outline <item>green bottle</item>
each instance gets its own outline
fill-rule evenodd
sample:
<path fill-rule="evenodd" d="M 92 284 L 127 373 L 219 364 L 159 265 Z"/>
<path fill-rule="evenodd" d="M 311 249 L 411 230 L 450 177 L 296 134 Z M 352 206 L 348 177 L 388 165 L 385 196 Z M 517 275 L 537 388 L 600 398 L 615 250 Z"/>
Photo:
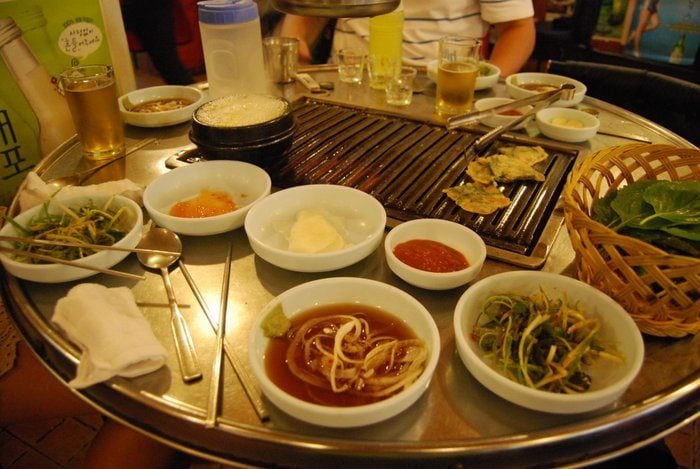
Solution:
<path fill-rule="evenodd" d="M 683 31 L 674 46 L 669 57 L 669 62 L 675 64 L 680 64 L 683 58 L 685 50 L 685 38 L 686 34 Z"/>

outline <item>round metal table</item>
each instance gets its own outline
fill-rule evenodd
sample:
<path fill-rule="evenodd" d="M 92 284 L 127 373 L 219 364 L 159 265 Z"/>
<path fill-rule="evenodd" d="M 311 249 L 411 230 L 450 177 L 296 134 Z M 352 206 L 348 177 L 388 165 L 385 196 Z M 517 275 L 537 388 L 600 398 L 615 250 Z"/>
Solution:
<path fill-rule="evenodd" d="M 169 327 L 167 303 L 159 274 L 146 271 L 146 281 L 136 282 L 100 275 L 87 279 L 107 286 L 130 286 L 154 332 L 171 354 L 167 367 L 135 379 L 116 378 L 80 391 L 79 395 L 103 413 L 183 451 L 218 462 L 257 466 L 454 466 L 483 464 L 488 466 L 583 465 L 621 454 L 666 435 L 700 415 L 700 336 L 677 339 L 645 337 L 646 354 L 642 372 L 617 404 L 595 412 L 577 415 L 553 415 L 532 411 L 506 402 L 482 387 L 465 369 L 455 351 L 451 312 L 466 287 L 440 292 L 421 290 L 402 282 L 389 271 L 380 248 L 360 263 L 337 271 L 320 274 L 293 273 L 272 266 L 254 255 L 242 229 L 212 237 L 183 237 L 185 263 L 210 308 L 218 305 L 228 244 L 234 243 L 226 338 L 230 350 L 247 366 L 246 345 L 252 319 L 272 297 L 297 284 L 328 276 L 353 276 L 377 279 L 402 288 L 423 303 L 433 315 L 441 335 L 441 358 L 429 390 L 414 406 L 390 420 L 364 428 L 341 430 L 315 427 L 293 419 L 264 401 L 270 417 L 262 422 L 228 361 L 225 365 L 220 417 L 216 429 L 204 428 L 211 366 L 207 366 L 215 357 L 216 334 L 179 269 L 172 270 L 175 292 L 191 329 L 204 372 L 203 380 L 185 385 L 180 378 Z M 55 304 L 75 283 L 45 285 L 21 281 L 0 270 L 4 300 L 20 330 L 38 356 L 62 380 L 68 382 L 74 374 L 79 351 L 49 322 Z M 181 150 L 193 147 L 187 136 L 189 124 L 161 129 L 126 128 L 130 143 L 150 137 L 158 139 L 98 173 L 85 183 L 123 177 L 144 185 L 169 169 L 165 165 Z M 432 87 L 421 73 L 421 91 L 408 108 L 394 108 L 384 104 L 383 95 L 366 87 L 340 83 L 331 67 L 314 67 L 307 70 L 317 81 L 334 83 L 334 90 L 318 97 L 400 115 L 433 117 Z M 646 137 L 652 142 L 689 146 L 689 142 L 640 117 L 588 97 L 582 104 L 599 110 L 603 130 Z M 77 140 L 72 139 L 39 164 L 36 171 L 46 179 L 74 173 L 84 167 Z M 574 276 L 573 252 L 564 227 L 555 236 L 542 270 Z M 579 148 L 579 157 L 603 147 L 627 143 L 630 139 L 600 134 Z M 488 260 L 480 277 L 517 268 L 504 262 Z M 297 83 L 273 90 L 293 101 L 306 91 Z M 115 267 L 136 274 L 144 271 L 132 255 Z M 478 92 L 477 97 L 504 94 L 502 83 L 492 90 Z"/>

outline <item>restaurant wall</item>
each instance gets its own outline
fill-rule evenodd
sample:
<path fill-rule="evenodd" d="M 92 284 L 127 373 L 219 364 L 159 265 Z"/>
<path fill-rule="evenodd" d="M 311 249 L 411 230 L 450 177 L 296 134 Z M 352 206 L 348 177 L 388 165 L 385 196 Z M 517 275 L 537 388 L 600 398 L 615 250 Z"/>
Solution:
<path fill-rule="evenodd" d="M 0 0 L 0 22 L 12 18 L 22 32 L 19 37 L 6 29 L 0 36 L 0 179 L 0 204 L 8 204 L 27 173 L 59 144 L 58 140 L 70 138 L 74 132 L 57 133 L 56 129 L 66 128 L 64 120 L 70 120 L 62 97 L 57 97 L 56 78 L 63 69 L 80 64 L 106 63 L 114 66 L 119 94 L 135 89 L 135 78 L 129 54 L 118 0 Z M 38 61 L 38 66 L 33 65 L 33 57 Z M 46 136 L 49 132 L 53 133 L 50 140 Z"/>
<path fill-rule="evenodd" d="M 694 0 L 604 0 L 592 40 L 592 45 L 594 49 L 621 54 L 647 60 L 684 66 L 690 66 L 694 64 L 700 44 L 700 3 Z"/>

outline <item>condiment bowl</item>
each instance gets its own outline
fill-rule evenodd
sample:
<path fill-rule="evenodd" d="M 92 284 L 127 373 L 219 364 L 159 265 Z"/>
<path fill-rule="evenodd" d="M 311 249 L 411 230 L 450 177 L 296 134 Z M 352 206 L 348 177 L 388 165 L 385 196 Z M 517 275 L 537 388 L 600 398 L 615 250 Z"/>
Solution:
<path fill-rule="evenodd" d="M 303 272 L 319 272 L 335 270 L 351 265 L 363 259 L 376 250 L 382 239 L 386 222 L 386 213 L 382 205 L 373 197 L 359 190 L 345 186 L 317 184 L 300 186 L 282 190 L 271 195 L 253 207 L 245 219 L 245 229 L 254 252 L 267 262 L 288 270 Z M 301 215 L 313 215 L 315 222 L 304 226 L 301 222 Z M 326 244 L 332 235 L 337 242 L 333 248 Z M 318 250 L 317 246 L 329 246 L 328 250 Z M 322 236 L 321 229 L 325 230 Z"/>
<path fill-rule="evenodd" d="M 453 322 L 458 353 L 462 361 L 471 374 L 487 388 L 504 399 L 524 407 L 548 413 L 571 414 L 588 412 L 611 405 L 623 394 L 640 370 L 644 356 L 644 345 L 641 334 L 631 317 L 620 305 L 603 293 L 587 284 L 566 276 L 538 271 L 514 271 L 494 275 L 481 280 L 470 287 L 462 296 L 456 305 Z M 587 317 L 599 319 L 602 323 L 598 335 L 607 350 L 613 352 L 622 358 L 622 363 L 600 358 L 594 361 L 588 372 L 592 378 L 590 390 L 574 394 L 556 393 L 530 387 L 512 380 L 501 374 L 472 337 L 474 326 L 486 300 L 493 295 L 511 293 L 526 295 L 535 294 L 543 291 L 550 300 L 566 297 L 568 304 L 573 305 Z"/>
<path fill-rule="evenodd" d="M 197 88 L 189 86 L 168 85 L 143 88 L 135 90 L 120 97 L 118 101 L 121 114 L 125 123 L 140 127 L 164 127 L 183 123 L 191 120 L 194 110 L 198 108 L 204 100 L 203 93 Z M 172 104 L 164 103 L 159 107 L 163 110 L 149 112 L 133 110 L 140 105 L 158 100 L 175 100 L 178 99 L 185 100 L 190 103 L 176 108 Z"/>
<path fill-rule="evenodd" d="M 586 112 L 575 109 L 567 108 L 550 107 L 536 112 L 536 122 L 539 129 L 545 136 L 560 141 L 574 143 L 585 141 L 595 136 L 600 126 L 600 122 L 598 118 Z"/>
<path fill-rule="evenodd" d="M 505 125 L 521 117 L 525 113 L 531 110 L 533 106 L 525 106 L 516 109 L 505 114 L 501 113 L 497 114 L 492 114 L 480 119 L 480 122 L 487 126 L 494 127 Z M 483 111 L 498 106 L 509 103 L 514 101 L 514 99 L 506 98 L 493 97 L 491 98 L 483 98 L 476 101 L 475 100 L 474 107 L 476 111 Z M 516 126 L 515 129 L 519 129 L 524 127 L 530 119 L 530 116 L 521 123 Z"/>
<path fill-rule="evenodd" d="M 0 251 L 0 260 L 7 272 L 19 278 L 36 282 L 47 283 L 59 283 L 77 280 L 96 275 L 96 271 L 57 263 L 33 264 L 16 260 L 12 255 Z M 77 209 L 84 206 L 93 205 L 97 207 L 104 207 L 111 197 L 102 195 L 81 196 L 57 199 L 44 204 L 37 205 L 12 218 L 14 222 L 23 227 L 28 225 L 33 218 L 42 216 L 45 206 L 49 214 L 59 214 L 63 212 L 59 205 L 72 209 Z M 131 199 L 116 195 L 109 204 L 108 208 L 115 211 L 123 207 L 128 210 L 127 225 L 131 227 L 124 237 L 113 246 L 128 248 L 136 247 L 142 236 L 143 219 L 141 207 Z M 76 260 L 75 263 L 105 269 L 109 269 L 124 259 L 129 253 L 123 251 L 101 250 L 93 254 Z M 0 235 L 7 236 L 26 236 L 18 231 L 12 223 L 6 222 L 0 231 Z M 6 241 L 0 241 L 0 245 L 12 248 L 14 243 Z"/>
<path fill-rule="evenodd" d="M 475 90 L 484 90 L 493 87 L 498 81 L 501 71 L 496 65 L 485 61 L 479 61 L 479 74 L 476 79 Z M 438 70 L 437 60 L 433 60 L 428 63 L 426 67 L 426 72 L 428 76 L 433 82 L 437 82 L 437 68 Z"/>
<path fill-rule="evenodd" d="M 393 228 L 387 235 L 384 243 L 386 259 L 392 272 L 408 283 L 421 288 L 432 290 L 444 290 L 459 287 L 477 278 L 483 266 L 486 256 L 486 247 L 484 241 L 472 230 L 455 222 L 438 219 L 418 219 L 403 223 Z M 398 258 L 395 252 L 396 246 L 411 240 L 429 240 L 441 243 L 463 254 L 467 261 L 469 267 L 453 272 L 433 272 L 414 267 L 407 264 Z"/>
<path fill-rule="evenodd" d="M 296 126 L 290 103 L 283 98 L 261 94 L 241 94 L 227 96 L 205 103 L 196 109 L 192 117 L 192 127 L 189 137 L 207 156 L 213 159 L 231 159 L 249 162 L 267 168 L 276 163 L 291 145 Z"/>
<path fill-rule="evenodd" d="M 336 277 L 312 281 L 292 288 L 279 295 L 263 308 L 253 324 L 248 346 L 251 369 L 263 392 L 274 405 L 286 413 L 300 420 L 313 424 L 327 427 L 346 428 L 368 425 L 382 421 L 396 415 L 414 404 L 428 388 L 440 354 L 440 337 L 435 322 L 426 308 L 412 296 L 395 287 L 378 281 L 359 278 Z M 428 355 L 422 372 L 415 381 L 398 393 L 388 398 L 368 404 L 345 407 L 313 403 L 292 395 L 273 382 L 265 362 L 269 344 L 272 339 L 265 336 L 261 326 L 270 313 L 280 310 L 288 319 L 311 309 L 336 304 L 354 304 L 371 306 L 393 316 L 412 330 L 416 337 L 424 342 L 428 349 Z"/>
<path fill-rule="evenodd" d="M 515 99 L 519 99 L 535 95 L 539 93 L 553 89 L 558 89 L 564 84 L 573 84 L 575 88 L 573 99 L 555 101 L 552 105 L 559 107 L 570 107 L 580 103 L 583 99 L 587 91 L 586 85 L 579 81 L 568 77 L 553 74 L 534 72 L 524 72 L 510 75 L 505 79 L 506 88 L 509 96 Z M 539 85 L 541 89 L 534 89 L 528 88 Z"/>
<path fill-rule="evenodd" d="M 146 188 L 143 195 L 144 206 L 155 223 L 182 235 L 203 236 L 227 232 L 241 227 L 247 214 L 253 205 L 268 195 L 271 190 L 271 179 L 264 170 L 254 165 L 239 161 L 206 161 L 176 168 L 162 175 L 150 183 Z M 199 218 L 190 218 L 171 215 L 170 211 L 174 204 L 191 199 L 199 195 L 204 190 L 221 191 L 230 196 L 237 208 L 232 211 L 218 215 Z"/>

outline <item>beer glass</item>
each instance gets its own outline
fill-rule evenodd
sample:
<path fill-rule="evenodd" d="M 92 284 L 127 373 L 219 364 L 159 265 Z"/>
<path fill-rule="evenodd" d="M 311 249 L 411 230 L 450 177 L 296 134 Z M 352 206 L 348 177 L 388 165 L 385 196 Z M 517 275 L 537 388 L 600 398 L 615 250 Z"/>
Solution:
<path fill-rule="evenodd" d="M 107 65 L 86 65 L 71 68 L 62 72 L 59 77 L 59 87 L 62 93 L 66 98 L 78 137 L 83 149 L 84 155 L 87 159 L 98 160 L 108 159 L 121 155 L 125 150 L 124 127 L 118 104 L 115 78 L 113 68 Z"/>
<path fill-rule="evenodd" d="M 463 36 L 447 36 L 440 39 L 439 44 L 438 66 L 436 96 L 436 112 L 441 116 L 450 116 L 462 114 L 471 110 L 473 104 L 475 87 L 479 69 L 478 64 L 480 56 L 481 40 Z"/>

